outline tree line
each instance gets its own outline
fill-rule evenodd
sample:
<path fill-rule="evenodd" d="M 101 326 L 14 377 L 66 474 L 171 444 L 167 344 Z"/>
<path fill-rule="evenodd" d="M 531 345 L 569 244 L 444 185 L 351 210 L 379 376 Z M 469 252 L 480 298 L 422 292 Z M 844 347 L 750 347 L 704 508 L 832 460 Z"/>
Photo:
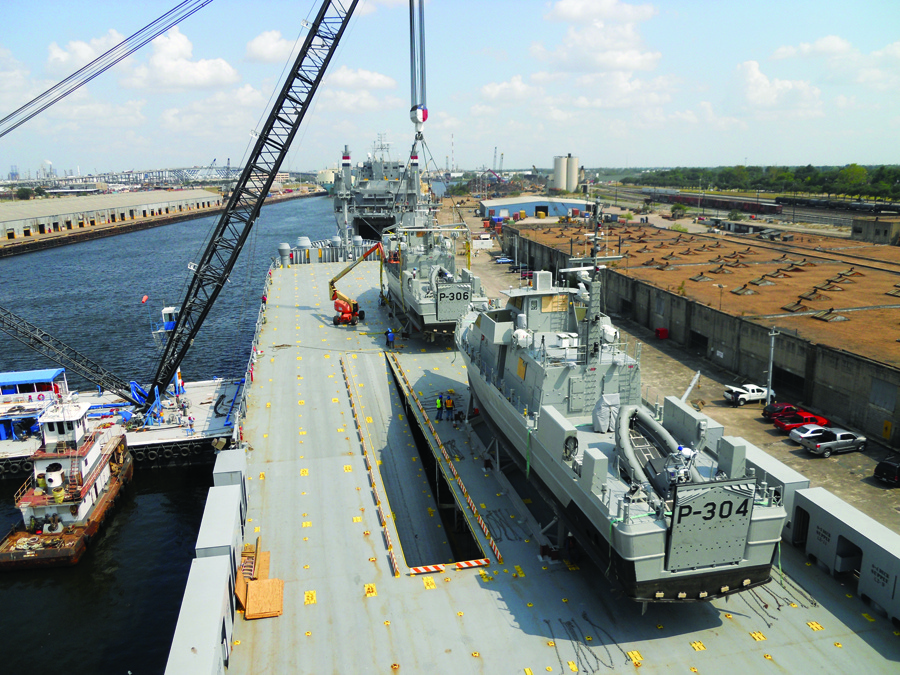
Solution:
<path fill-rule="evenodd" d="M 678 168 L 644 172 L 639 175 L 625 177 L 620 181 L 624 184 L 705 191 L 715 190 L 749 192 L 756 191 L 785 194 L 805 193 L 811 195 L 839 196 L 880 201 L 900 201 L 900 165 L 863 166 L 854 163 L 841 167 L 777 167 L 741 166 L 710 168 Z"/>

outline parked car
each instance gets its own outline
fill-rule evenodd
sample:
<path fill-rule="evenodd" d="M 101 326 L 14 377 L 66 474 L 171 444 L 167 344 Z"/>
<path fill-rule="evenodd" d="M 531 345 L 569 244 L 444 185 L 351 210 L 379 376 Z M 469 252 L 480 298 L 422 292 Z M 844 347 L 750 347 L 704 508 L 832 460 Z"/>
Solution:
<path fill-rule="evenodd" d="M 748 402 L 757 401 L 765 401 L 769 398 L 775 398 L 774 390 L 769 397 L 769 389 L 751 384 L 746 384 L 739 387 L 727 385 L 724 394 L 725 399 L 734 405 L 743 405 Z"/>
<path fill-rule="evenodd" d="M 828 427 L 830 423 L 828 419 L 808 412 L 800 412 L 775 419 L 774 426 L 782 431 L 789 432 L 798 427 L 812 424 L 824 427 Z"/>
<path fill-rule="evenodd" d="M 515 261 L 511 258 L 503 256 L 500 256 L 494 260 L 495 263 L 500 264 L 509 264 L 514 262 Z"/>
<path fill-rule="evenodd" d="M 814 454 L 819 454 L 826 458 L 830 457 L 834 453 L 856 451 L 864 451 L 866 444 L 866 437 L 851 431 L 835 428 L 830 428 L 817 437 L 807 438 L 800 441 L 801 445 Z"/>
<path fill-rule="evenodd" d="M 512 273 L 518 273 L 522 271 L 527 269 L 527 265 L 521 264 L 517 264 L 519 265 L 510 265 L 510 267 L 508 271 Z"/>
<path fill-rule="evenodd" d="M 828 429 L 826 427 L 814 424 L 808 424 L 792 429 L 789 434 L 790 439 L 800 444 L 805 439 L 818 437 Z"/>
<path fill-rule="evenodd" d="M 534 272 L 530 270 L 523 270 L 520 274 L 520 278 L 523 279 L 531 279 L 533 276 Z"/>
<path fill-rule="evenodd" d="M 894 455 L 883 460 L 878 463 L 874 471 L 874 477 L 883 482 L 894 485 L 900 484 L 900 456 Z"/>
<path fill-rule="evenodd" d="M 762 412 L 762 416 L 766 419 L 771 419 L 785 414 L 789 414 L 800 411 L 801 409 L 792 404 L 781 402 L 783 403 L 772 403 L 765 406 Z"/>

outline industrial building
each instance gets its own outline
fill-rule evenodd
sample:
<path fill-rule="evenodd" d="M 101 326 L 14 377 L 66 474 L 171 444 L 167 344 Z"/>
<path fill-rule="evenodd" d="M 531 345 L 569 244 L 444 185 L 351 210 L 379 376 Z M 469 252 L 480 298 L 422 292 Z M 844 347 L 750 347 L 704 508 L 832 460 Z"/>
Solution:
<path fill-rule="evenodd" d="M 484 200 L 479 202 L 480 214 L 483 218 L 498 217 L 513 217 L 518 220 L 524 211 L 526 217 L 540 217 L 541 212 L 546 218 L 555 218 L 570 215 L 575 208 L 580 213 L 590 209 L 592 202 L 577 199 L 553 198 L 542 196 L 521 196 L 515 197 Z"/>
<path fill-rule="evenodd" d="M 45 234 L 75 230 L 111 223 L 121 223 L 162 216 L 175 216 L 190 212 L 222 208 L 222 196 L 202 189 L 135 192 L 77 197 L 38 199 L 0 204 L 0 237 L 11 240 Z"/>
<path fill-rule="evenodd" d="M 875 216 L 877 217 L 854 218 L 852 222 L 851 235 L 852 239 L 878 244 L 898 245 L 900 241 L 900 218 Z"/>
<path fill-rule="evenodd" d="M 603 282 L 607 310 L 626 317 L 687 348 L 703 354 L 710 362 L 750 380 L 765 382 L 774 327 L 773 387 L 780 397 L 810 406 L 835 421 L 846 424 L 891 448 L 900 443 L 900 345 L 895 328 L 900 323 L 899 278 L 900 252 L 895 246 L 881 246 L 832 237 L 802 234 L 789 242 L 773 242 L 750 235 L 686 234 L 639 224 L 606 227 L 598 255 L 624 257 L 609 263 Z M 547 228 L 516 224 L 503 227 L 502 248 L 531 269 L 555 272 L 572 265 L 571 259 L 590 255 L 591 245 L 587 229 L 572 225 Z"/>

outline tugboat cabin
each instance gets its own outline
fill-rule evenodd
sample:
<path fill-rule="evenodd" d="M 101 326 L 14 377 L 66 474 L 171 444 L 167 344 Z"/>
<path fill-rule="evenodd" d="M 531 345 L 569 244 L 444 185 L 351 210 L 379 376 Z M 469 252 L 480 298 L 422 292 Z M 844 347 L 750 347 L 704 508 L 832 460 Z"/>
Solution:
<path fill-rule="evenodd" d="M 113 433 L 112 429 L 88 430 L 87 417 L 90 404 L 82 402 L 66 402 L 55 404 L 44 412 L 39 421 L 45 442 L 32 457 L 34 466 L 33 474 L 17 494 L 16 501 L 26 523 L 48 521 L 55 513 L 61 526 L 77 523 L 85 519 L 109 482 L 112 474 L 111 463 L 121 464 L 125 448 L 124 436 Z"/>
<path fill-rule="evenodd" d="M 48 369 L 0 373 L 0 441 L 20 441 L 32 436 L 39 436 L 38 419 L 42 412 L 56 400 L 58 396 L 67 394 L 68 388 L 63 368 Z"/>

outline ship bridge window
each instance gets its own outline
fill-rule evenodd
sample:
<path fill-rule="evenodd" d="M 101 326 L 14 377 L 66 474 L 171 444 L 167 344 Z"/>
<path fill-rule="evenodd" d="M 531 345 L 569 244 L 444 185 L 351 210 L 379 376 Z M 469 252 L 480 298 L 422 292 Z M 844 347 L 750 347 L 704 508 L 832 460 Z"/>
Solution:
<path fill-rule="evenodd" d="M 55 423 L 53 422 L 48 422 L 47 425 L 47 430 L 51 432 L 55 432 Z"/>
<path fill-rule="evenodd" d="M 73 429 L 73 424 L 71 421 L 67 421 L 69 422 L 66 422 L 66 426 L 67 430 L 72 431 Z"/>

